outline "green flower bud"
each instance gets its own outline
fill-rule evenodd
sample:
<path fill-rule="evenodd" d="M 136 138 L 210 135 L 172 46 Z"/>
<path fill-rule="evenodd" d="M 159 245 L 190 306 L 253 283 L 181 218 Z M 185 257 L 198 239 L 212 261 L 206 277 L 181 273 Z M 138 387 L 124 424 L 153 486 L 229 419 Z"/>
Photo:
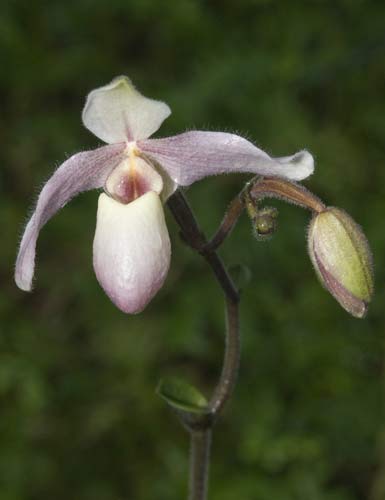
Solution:
<path fill-rule="evenodd" d="M 273 235 L 277 228 L 278 211 L 276 208 L 267 206 L 262 208 L 258 206 L 258 201 L 251 198 L 246 191 L 245 195 L 246 209 L 252 223 L 253 231 L 254 236 L 259 240 L 267 240 Z"/>
<path fill-rule="evenodd" d="M 266 239 L 271 237 L 277 228 L 277 224 L 278 210 L 273 207 L 265 207 L 258 210 L 252 220 L 253 224 L 254 234 L 258 239 Z"/>
<path fill-rule="evenodd" d="M 321 282 L 325 287 L 336 299 L 344 309 L 354 316 L 361 318 L 366 314 L 368 305 L 372 297 L 374 289 L 372 259 L 371 252 L 367 241 L 361 229 L 349 215 L 341 209 L 330 207 L 315 215 L 311 221 L 308 233 L 308 249 L 311 260 Z"/>

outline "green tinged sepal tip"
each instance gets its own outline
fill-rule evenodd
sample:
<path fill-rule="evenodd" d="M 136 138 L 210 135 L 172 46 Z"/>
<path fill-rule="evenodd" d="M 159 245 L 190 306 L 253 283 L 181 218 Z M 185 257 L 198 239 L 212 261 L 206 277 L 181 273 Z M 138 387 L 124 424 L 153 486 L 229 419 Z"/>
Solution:
<path fill-rule="evenodd" d="M 365 316 L 374 291 L 372 255 L 366 238 L 361 229 L 349 215 L 339 208 L 329 207 L 314 216 L 310 224 L 308 232 L 308 248 L 310 257 L 317 274 L 324 287 L 332 294 L 345 310 L 355 317 L 361 318 Z"/>

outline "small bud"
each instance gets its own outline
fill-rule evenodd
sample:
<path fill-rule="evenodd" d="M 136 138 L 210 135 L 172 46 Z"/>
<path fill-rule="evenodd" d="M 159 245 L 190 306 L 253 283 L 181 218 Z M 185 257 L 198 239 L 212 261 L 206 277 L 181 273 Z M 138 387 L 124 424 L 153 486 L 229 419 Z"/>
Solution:
<path fill-rule="evenodd" d="M 264 207 L 258 211 L 253 220 L 254 232 L 256 237 L 260 239 L 266 239 L 271 237 L 277 228 L 277 224 L 278 210 L 273 207 Z"/>
<path fill-rule="evenodd" d="M 308 247 L 311 260 L 321 282 L 325 287 L 336 299 L 347 312 L 356 317 L 362 318 L 366 314 L 368 305 L 373 294 L 373 273 L 371 252 L 367 241 L 361 229 L 347 213 L 338 208 L 330 207 L 315 215 L 311 221 L 308 233 Z"/>
<path fill-rule="evenodd" d="M 248 193 L 245 194 L 246 209 L 252 223 L 254 236 L 260 240 L 264 240 L 268 239 L 273 235 L 277 228 L 278 211 L 276 208 L 267 206 L 262 208 L 258 207 L 258 202 L 250 197 Z"/>

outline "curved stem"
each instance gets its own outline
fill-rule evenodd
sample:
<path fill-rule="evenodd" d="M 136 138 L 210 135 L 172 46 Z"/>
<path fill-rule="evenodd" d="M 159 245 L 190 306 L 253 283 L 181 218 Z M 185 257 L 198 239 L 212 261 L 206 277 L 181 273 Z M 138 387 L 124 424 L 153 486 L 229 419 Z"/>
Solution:
<path fill-rule="evenodd" d="M 225 296 L 226 308 L 226 327 L 225 331 L 226 339 L 223 365 L 220 377 L 209 404 L 210 418 L 206 415 L 194 418 L 191 422 L 191 415 L 179 413 L 182 422 L 189 431 L 191 436 L 190 476 L 189 500 L 206 500 L 207 494 L 209 455 L 212 429 L 218 417 L 233 391 L 238 373 L 240 352 L 239 315 L 238 310 L 239 294 L 221 259 L 213 249 L 207 246 L 207 239 L 199 227 L 194 215 L 182 191 L 178 190 L 168 201 L 168 205 L 181 229 L 184 240 L 204 257 L 210 266 Z"/>
<path fill-rule="evenodd" d="M 206 246 L 205 249 L 208 251 L 214 251 L 222 244 L 225 239 L 231 232 L 238 220 L 245 207 L 244 202 L 242 195 L 243 191 L 235 197 L 230 204 L 220 225 L 217 231 Z"/>
<path fill-rule="evenodd" d="M 221 375 L 212 397 L 209 403 L 209 407 L 215 418 L 220 414 L 224 406 L 231 396 L 233 392 L 235 385 L 239 369 L 240 355 L 240 350 L 241 346 L 239 330 L 239 311 L 238 304 L 228 299 L 226 300 L 226 345 L 224 355 L 224 360 Z"/>
<path fill-rule="evenodd" d="M 260 200 L 267 197 L 277 198 L 289 202 L 318 213 L 322 211 L 326 208 L 323 202 L 314 194 L 303 186 L 287 180 L 278 178 L 262 178 L 253 180 L 246 185 L 246 190 L 250 197 L 255 200 Z"/>
<path fill-rule="evenodd" d="M 167 203 L 173 215 L 181 229 L 183 238 L 187 244 L 200 253 L 206 259 L 213 271 L 226 297 L 237 303 L 239 302 L 239 294 L 221 259 L 214 250 L 208 247 L 208 243 L 206 238 L 199 226 L 184 194 L 179 188 L 169 199 Z"/>
<path fill-rule="evenodd" d="M 211 239 L 205 246 L 204 250 L 209 252 L 217 249 L 231 232 L 238 220 L 243 210 L 250 204 L 254 205 L 265 198 L 276 198 L 287 202 L 292 203 L 317 213 L 321 212 L 326 208 L 323 202 L 315 195 L 303 186 L 287 180 L 278 178 L 272 178 L 256 177 L 249 181 L 238 195 L 231 202 L 217 231 Z"/>
<path fill-rule="evenodd" d="M 289 181 L 277 178 L 256 178 L 250 181 L 242 191 L 232 201 L 218 230 L 209 243 L 200 228 L 183 192 L 179 189 L 170 197 L 167 203 L 180 228 L 184 241 L 203 256 L 210 266 L 225 296 L 226 310 L 226 340 L 223 364 L 221 374 L 208 405 L 209 413 L 193 416 L 187 412 L 178 412 L 179 417 L 191 436 L 190 474 L 189 485 L 189 500 L 206 500 L 207 494 L 209 460 L 212 429 L 216 421 L 233 392 L 238 374 L 240 355 L 239 314 L 238 310 L 239 294 L 222 261 L 215 251 L 230 233 L 236 223 L 244 208 L 255 208 L 263 198 L 272 197 L 285 200 L 315 212 L 322 212 L 326 207 L 319 198 L 302 186 Z"/>

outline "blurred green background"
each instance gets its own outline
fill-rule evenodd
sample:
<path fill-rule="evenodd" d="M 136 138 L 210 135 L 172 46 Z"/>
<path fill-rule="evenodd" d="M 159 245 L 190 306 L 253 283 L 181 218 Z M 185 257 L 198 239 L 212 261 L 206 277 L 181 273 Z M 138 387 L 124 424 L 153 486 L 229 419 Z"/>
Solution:
<path fill-rule="evenodd" d="M 221 295 L 204 261 L 179 241 L 177 227 L 167 213 L 173 246 L 172 267 L 165 286 L 143 313 L 132 317 L 118 311 L 99 288 L 92 269 L 91 254 L 98 193 L 89 191 L 72 202 L 45 227 L 39 240 L 36 288 L 33 294 L 24 294 L 13 285 L 13 265 L 24 222 L 45 179 L 64 158 L 77 151 L 98 146 L 98 140 L 82 127 L 80 115 L 86 93 L 120 74 L 128 74 L 145 95 L 166 101 L 174 111 L 157 136 L 165 136 L 193 128 L 238 131 L 277 157 L 307 147 L 316 157 L 317 171 L 305 184 L 330 204 L 345 208 L 363 227 L 372 246 L 376 267 L 377 294 L 365 320 L 353 319 L 319 286 L 306 252 L 307 212 L 276 202 L 280 212 L 280 230 L 268 244 L 252 239 L 249 221 L 244 216 L 220 252 L 228 265 L 243 264 L 250 268 L 253 280 L 243 291 L 241 308 L 243 353 L 237 390 L 214 434 L 209 500 L 383 500 L 385 496 L 384 342 L 385 208 L 385 2 L 377 1 L 162 0 L 4 0 L 0 15 L 1 107 L 0 226 L 3 232 L 0 253 L 0 500 L 115 500 L 142 499 L 175 500 L 187 497 L 188 436 L 154 391 L 159 378 L 166 375 L 184 376 L 209 395 L 219 373 L 223 351 L 223 307 Z M 187 193 L 205 231 L 212 234 L 230 200 L 249 177 L 231 175 L 204 180 L 191 187 Z"/>

